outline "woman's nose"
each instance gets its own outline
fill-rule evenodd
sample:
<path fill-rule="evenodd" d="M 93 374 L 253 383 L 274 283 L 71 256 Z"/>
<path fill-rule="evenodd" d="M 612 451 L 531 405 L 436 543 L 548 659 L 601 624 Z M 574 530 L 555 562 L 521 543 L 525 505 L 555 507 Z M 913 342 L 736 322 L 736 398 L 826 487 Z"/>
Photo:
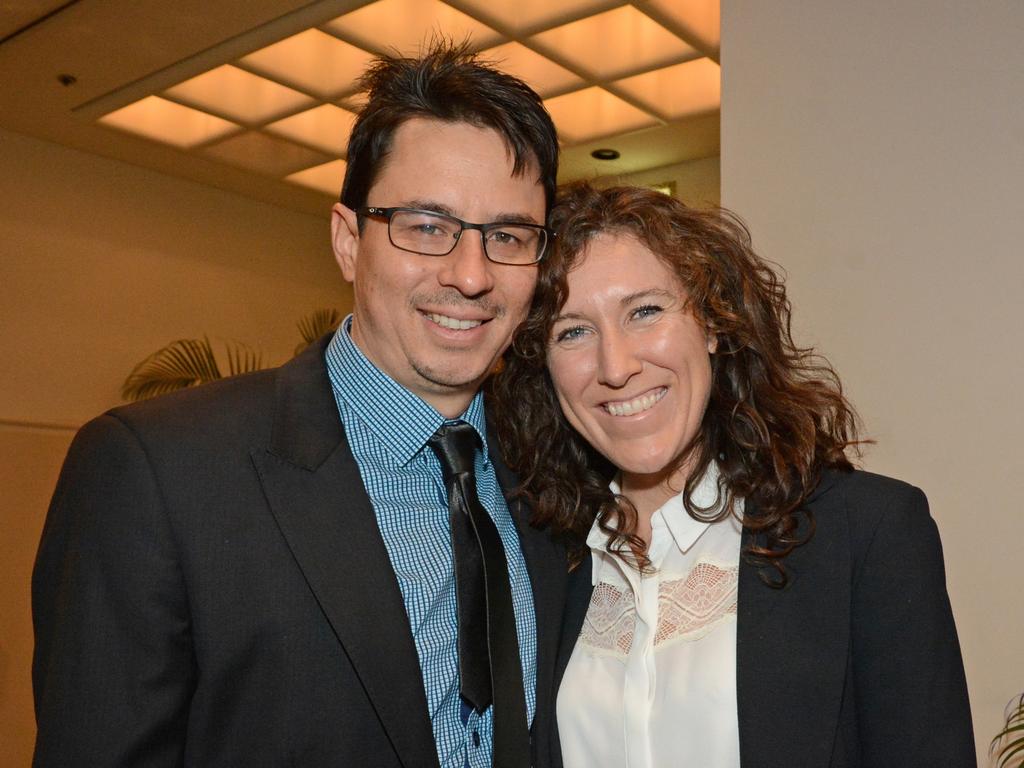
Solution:
<path fill-rule="evenodd" d="M 620 331 L 604 332 L 601 341 L 598 374 L 601 383 L 614 388 L 622 388 L 636 374 L 642 370 L 642 364 L 634 344 L 628 336 Z"/>

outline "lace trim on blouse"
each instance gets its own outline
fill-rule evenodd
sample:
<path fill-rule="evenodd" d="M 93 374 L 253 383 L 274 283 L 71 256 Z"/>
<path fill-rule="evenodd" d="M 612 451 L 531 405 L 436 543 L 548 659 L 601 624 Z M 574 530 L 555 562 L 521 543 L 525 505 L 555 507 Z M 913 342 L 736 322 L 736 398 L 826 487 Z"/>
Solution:
<path fill-rule="evenodd" d="M 701 559 L 685 577 L 660 581 L 658 595 L 658 623 L 654 640 L 655 649 L 681 642 L 693 642 L 705 636 L 723 622 L 735 617 L 737 602 L 738 567 L 721 565 Z M 601 581 L 595 586 L 579 641 L 586 649 L 595 654 L 612 656 L 625 660 L 631 648 L 636 624 L 636 603 L 631 586 Z"/>

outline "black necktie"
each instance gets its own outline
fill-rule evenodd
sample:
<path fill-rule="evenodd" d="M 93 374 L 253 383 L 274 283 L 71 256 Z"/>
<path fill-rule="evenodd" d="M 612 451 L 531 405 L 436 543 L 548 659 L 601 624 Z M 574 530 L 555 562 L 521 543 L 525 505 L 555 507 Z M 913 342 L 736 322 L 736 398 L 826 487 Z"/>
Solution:
<path fill-rule="evenodd" d="M 442 426 L 428 442 L 440 460 L 449 498 L 449 515 L 455 566 L 460 680 L 460 693 L 466 702 L 480 713 L 494 700 L 494 768 L 527 768 L 530 763 L 525 701 L 514 611 L 504 550 L 498 531 L 477 497 L 474 464 L 478 436 L 472 426 L 463 421 Z"/>

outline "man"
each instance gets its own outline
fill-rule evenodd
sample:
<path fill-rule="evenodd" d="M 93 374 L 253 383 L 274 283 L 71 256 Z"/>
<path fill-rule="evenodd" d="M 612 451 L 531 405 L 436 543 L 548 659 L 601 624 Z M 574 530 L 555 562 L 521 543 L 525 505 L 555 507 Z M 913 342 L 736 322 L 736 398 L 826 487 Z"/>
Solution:
<path fill-rule="evenodd" d="M 369 99 L 352 132 L 342 202 L 333 209 L 332 239 L 340 269 L 354 285 L 354 313 L 334 335 L 280 368 L 111 411 L 82 428 L 69 452 L 44 530 L 33 580 L 37 765 L 366 766 L 487 766 L 528 764 L 530 724 L 534 764 L 546 765 L 552 670 L 565 586 L 564 555 L 543 534 L 528 528 L 525 510 L 502 495 L 512 484 L 488 439 L 479 390 L 527 310 L 547 236 L 543 226 L 554 192 L 558 148 L 553 127 L 536 94 L 520 82 L 477 63 L 462 50 L 439 45 L 421 60 L 383 59 L 365 77 Z M 456 432 L 470 436 L 469 474 L 449 466 L 444 440 Z M 482 695 L 467 694 L 469 664 L 462 644 L 484 649 Z M 456 520 L 470 520 L 476 561 L 456 559 Z"/>

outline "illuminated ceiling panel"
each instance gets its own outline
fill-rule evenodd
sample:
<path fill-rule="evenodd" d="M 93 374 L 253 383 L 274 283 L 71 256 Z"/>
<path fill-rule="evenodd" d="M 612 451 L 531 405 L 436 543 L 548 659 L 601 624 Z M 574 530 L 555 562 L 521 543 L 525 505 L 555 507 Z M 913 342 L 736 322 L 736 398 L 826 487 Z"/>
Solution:
<path fill-rule="evenodd" d="M 225 39 L 221 59 L 216 46 L 155 72 L 151 90 L 137 79 L 105 94 L 111 108 L 140 99 L 99 119 L 102 124 L 139 134 L 179 149 L 150 145 L 149 153 L 189 150 L 194 161 L 205 160 L 207 167 L 165 156 L 157 167 L 195 169 L 200 182 L 216 176 L 215 163 L 224 163 L 335 195 L 340 187 L 349 132 L 365 96 L 354 88 L 374 53 L 395 51 L 414 56 L 425 42 L 438 34 L 457 41 L 465 39 L 498 67 L 521 78 L 541 94 L 559 130 L 565 167 L 591 175 L 590 150 L 606 146 L 624 150 L 614 172 L 634 171 L 700 157 L 718 149 L 715 110 L 719 109 L 718 0 L 558 0 L 388 0 L 345 2 L 314 0 L 294 15 L 301 23 L 288 24 L 289 14 L 279 17 L 280 33 L 261 28 Z M 245 194 L 249 191 L 236 170 L 220 182 Z M 288 183 L 278 187 L 283 197 L 309 196 Z M 110 143 L 126 141 L 110 130 Z M 196 74 L 200 59 L 211 69 Z M 338 17 L 339 8 L 359 6 Z M 265 179 L 251 189 L 267 189 Z M 168 78 L 173 68 L 181 82 Z"/>
<path fill-rule="evenodd" d="M 483 56 L 493 61 L 498 68 L 518 77 L 526 82 L 543 97 L 575 88 L 583 87 L 586 83 L 582 78 L 547 58 L 514 41 L 483 52 Z"/>
<path fill-rule="evenodd" d="M 603 136 L 627 132 L 656 124 L 657 119 L 599 87 L 593 87 L 544 101 L 564 142 L 580 142 Z"/>
<path fill-rule="evenodd" d="M 324 192 L 337 199 L 340 192 L 346 169 L 346 163 L 342 160 L 336 160 L 331 162 L 294 173 L 286 177 L 286 180 Z"/>
<path fill-rule="evenodd" d="M 720 67 L 709 59 L 703 58 L 681 64 L 653 71 L 615 82 L 616 89 L 632 97 L 649 109 L 669 120 L 675 120 L 690 115 L 717 109 L 720 104 Z"/>
<path fill-rule="evenodd" d="M 477 13 L 483 18 L 490 17 L 512 31 L 519 33 L 549 26 L 572 17 L 579 17 L 607 7 L 607 3 L 600 0 L 536 0 L 462 0 L 461 5 L 468 10 Z"/>
<path fill-rule="evenodd" d="M 223 136 L 239 129 L 238 125 L 206 113 L 165 100 L 155 96 L 150 96 L 99 118 L 102 123 L 166 143 L 185 148 L 194 146 Z"/>
<path fill-rule="evenodd" d="M 333 155 L 342 155 L 345 151 L 355 114 L 331 104 L 324 104 L 313 109 L 305 111 L 268 125 L 267 130 L 310 145 Z"/>
<path fill-rule="evenodd" d="M 582 71 L 600 79 L 616 77 L 698 56 L 696 50 L 631 5 L 618 8 L 535 35 L 531 40 L 553 55 L 559 56 Z"/>
<path fill-rule="evenodd" d="M 709 49 L 716 50 L 720 47 L 720 15 L 719 0 L 646 0 L 638 5 L 642 7 L 650 7 L 654 11 L 662 14 L 697 39 Z"/>
<path fill-rule="evenodd" d="M 326 23 L 323 27 L 369 49 L 382 52 L 396 50 L 406 55 L 415 55 L 436 35 L 441 34 L 455 40 L 472 38 L 476 47 L 486 47 L 501 41 L 501 35 L 489 27 L 439 0 L 379 0 Z"/>
<path fill-rule="evenodd" d="M 301 168 L 328 161 L 331 157 L 305 147 L 255 131 L 250 131 L 228 138 L 216 144 L 203 148 L 202 154 L 267 175 L 280 178 Z"/>
<path fill-rule="evenodd" d="M 310 97 L 297 91 L 230 65 L 223 65 L 184 82 L 167 90 L 166 94 L 194 106 L 213 111 L 235 120 L 255 124 L 301 107 L 313 101 Z"/>
<path fill-rule="evenodd" d="M 326 98 L 353 90 L 357 78 L 372 58 L 372 54 L 316 29 L 309 29 L 241 58 L 239 64 L 318 96 Z"/>

